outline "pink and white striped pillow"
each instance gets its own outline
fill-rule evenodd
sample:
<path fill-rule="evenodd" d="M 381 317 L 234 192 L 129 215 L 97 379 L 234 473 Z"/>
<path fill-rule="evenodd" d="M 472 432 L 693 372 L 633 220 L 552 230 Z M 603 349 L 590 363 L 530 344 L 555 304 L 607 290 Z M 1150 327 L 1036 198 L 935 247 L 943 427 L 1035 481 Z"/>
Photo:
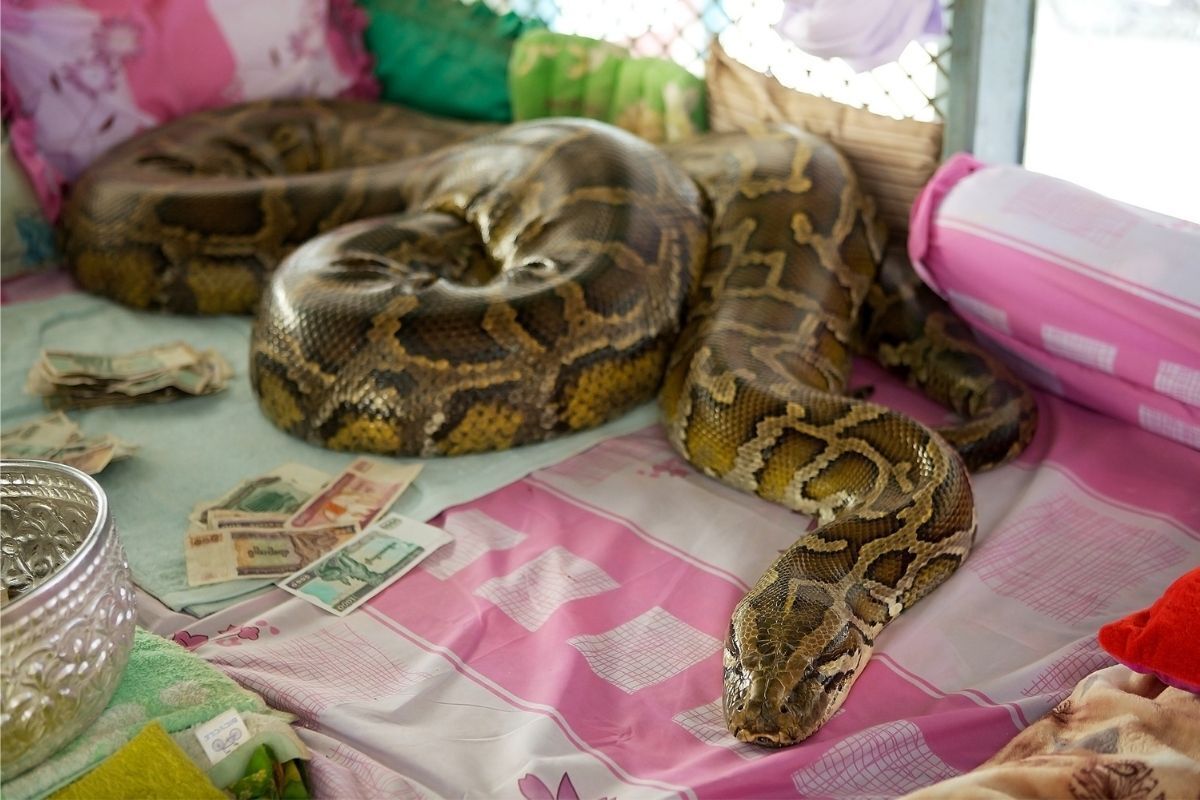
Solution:
<path fill-rule="evenodd" d="M 193 111 L 247 100 L 291 96 L 377 96 L 378 89 L 371 72 L 371 60 L 361 40 L 366 15 L 349 0 L 273 0 L 264 3 L 239 0 L 4 0 L 0 21 L 5 117 L 9 122 L 13 151 L 31 179 L 42 207 L 52 221 L 58 215 L 63 188 L 104 151 L 139 131 Z"/>
<path fill-rule="evenodd" d="M 987 166 L 962 153 L 945 162 L 918 197 L 912 212 L 908 247 L 915 266 L 929 284 L 982 333 L 1014 357 L 1010 360 L 1036 385 L 1200 450 L 1200 226 L 1116 202 L 1073 184 L 1013 166 Z"/>

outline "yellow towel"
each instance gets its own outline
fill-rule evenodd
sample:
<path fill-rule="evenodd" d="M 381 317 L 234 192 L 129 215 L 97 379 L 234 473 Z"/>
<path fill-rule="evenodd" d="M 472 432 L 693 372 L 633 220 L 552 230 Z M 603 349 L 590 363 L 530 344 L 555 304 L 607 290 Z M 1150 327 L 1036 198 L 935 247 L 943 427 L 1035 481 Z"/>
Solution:
<path fill-rule="evenodd" d="M 152 722 L 126 744 L 82 778 L 51 795 L 51 800 L 142 800 L 146 798 L 201 800 L 226 800 L 226 795 L 216 788 L 207 777 L 186 755 L 157 722 Z"/>

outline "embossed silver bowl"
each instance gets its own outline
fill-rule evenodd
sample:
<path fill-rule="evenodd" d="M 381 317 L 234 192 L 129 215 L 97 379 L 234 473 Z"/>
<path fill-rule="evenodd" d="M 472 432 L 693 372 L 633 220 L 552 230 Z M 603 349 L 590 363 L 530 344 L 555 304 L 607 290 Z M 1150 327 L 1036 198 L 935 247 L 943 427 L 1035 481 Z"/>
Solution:
<path fill-rule="evenodd" d="M 105 493 L 91 477 L 76 469 L 49 461 L 0 461 L 0 579 L 8 598 L 0 608 L 0 768 L 6 781 L 38 764 L 92 724 L 108 703 L 119 681 L 133 643 L 135 602 L 128 566 L 109 509 Z"/>

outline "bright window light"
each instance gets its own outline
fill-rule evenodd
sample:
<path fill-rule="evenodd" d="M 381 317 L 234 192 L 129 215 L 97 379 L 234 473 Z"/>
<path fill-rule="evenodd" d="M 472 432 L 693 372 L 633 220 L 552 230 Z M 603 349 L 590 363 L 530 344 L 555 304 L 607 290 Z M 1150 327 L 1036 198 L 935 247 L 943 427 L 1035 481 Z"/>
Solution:
<path fill-rule="evenodd" d="M 1200 3 L 1174 0 L 1040 0 L 1036 19 L 1024 162 L 1029 169 L 1066 179 L 1118 200 L 1192 222 L 1200 222 L 1200 30 Z"/>

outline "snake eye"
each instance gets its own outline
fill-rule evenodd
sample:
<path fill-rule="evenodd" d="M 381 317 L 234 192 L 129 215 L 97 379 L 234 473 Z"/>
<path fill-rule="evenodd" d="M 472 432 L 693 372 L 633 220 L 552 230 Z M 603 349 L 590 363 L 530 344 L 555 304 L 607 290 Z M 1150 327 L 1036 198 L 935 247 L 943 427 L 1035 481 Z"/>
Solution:
<path fill-rule="evenodd" d="M 786 704 L 784 704 L 779 707 L 779 713 L 786 715 L 790 713 L 790 707 Z"/>

